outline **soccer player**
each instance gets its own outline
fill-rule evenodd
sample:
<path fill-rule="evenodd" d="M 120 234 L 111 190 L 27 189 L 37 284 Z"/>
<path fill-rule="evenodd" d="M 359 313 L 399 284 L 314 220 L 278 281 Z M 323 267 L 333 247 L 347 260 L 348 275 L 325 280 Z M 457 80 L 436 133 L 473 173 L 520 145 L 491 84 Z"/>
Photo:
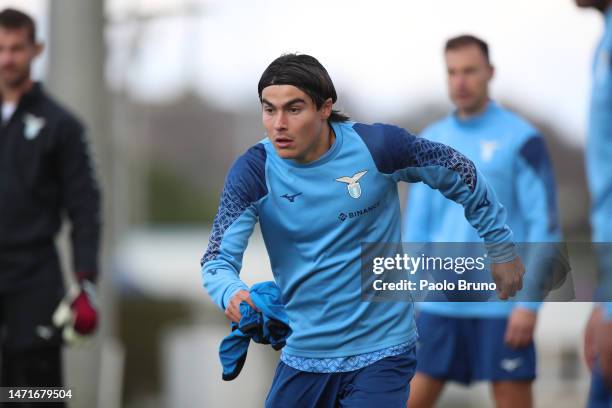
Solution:
<path fill-rule="evenodd" d="M 553 173 L 544 140 L 530 124 L 489 98 L 489 84 L 495 73 L 490 61 L 488 45 L 482 40 L 468 34 L 447 40 L 444 51 L 447 71 L 448 91 L 456 109 L 452 114 L 426 128 L 421 135 L 427 139 L 449 145 L 466 155 L 484 175 L 508 213 L 507 222 L 513 232 L 515 242 L 557 242 L 560 238 Z M 491 381 L 496 407 L 532 407 L 531 383 L 535 376 L 535 351 L 533 336 L 539 303 L 495 302 L 425 302 L 418 305 L 417 325 L 420 337 L 417 355 L 418 364 L 409 407 L 431 407 L 440 395 L 446 382 L 452 381 L 467 385 L 470 381 Z M 470 225 L 460 218 L 463 210 L 423 184 L 411 186 L 406 214 L 404 239 L 408 242 L 478 242 L 480 238 Z M 528 275 L 530 263 L 525 262 Z"/>
<path fill-rule="evenodd" d="M 577 6 L 595 8 L 603 14 L 605 19 L 605 31 L 595 54 L 593 66 L 593 80 L 589 119 L 589 126 L 586 151 L 587 172 L 591 197 L 591 220 L 594 242 L 609 246 L 612 241 L 612 0 L 576 0 Z M 588 365 L 592 370 L 592 379 L 588 407 L 612 407 L 612 301 L 596 306 L 593 311 L 585 332 L 585 355 Z M 602 249 L 599 259 L 605 300 L 610 301 L 610 280 L 612 276 L 612 261 L 609 250 Z"/>
<path fill-rule="evenodd" d="M 465 207 L 465 216 L 484 238 L 494 263 L 493 272 L 502 299 L 513 296 L 522 285 L 523 266 L 511 241 L 511 230 L 505 225 L 505 212 L 473 163 L 456 151 L 444 145 L 417 138 L 400 128 L 384 124 L 369 125 L 353 122 L 332 107 L 337 98 L 334 86 L 325 68 L 312 56 L 288 54 L 274 60 L 262 74 L 258 86 L 266 137 L 237 159 L 228 173 L 206 252 L 201 260 L 203 283 L 211 297 L 231 321 L 240 321 L 239 305 L 245 301 L 253 307 L 247 285 L 239 279 L 242 256 L 255 223 L 259 221 L 276 283 L 280 288 L 292 331 L 283 350 L 266 403 L 266 407 L 336 407 L 405 406 L 415 366 L 416 332 L 411 302 L 360 302 L 360 242 L 400 242 L 400 214 L 397 181 L 424 182 Z M 349 212 L 360 215 L 348 217 Z"/>
<path fill-rule="evenodd" d="M 42 52 L 43 46 L 36 41 L 36 27 L 31 17 L 17 10 L 5 9 L 0 12 L 0 87 L 1 113 L 0 136 L 0 308 L 1 386 L 62 386 L 62 371 L 61 356 L 62 332 L 52 321 L 52 316 L 64 295 L 63 279 L 54 243 L 65 212 L 71 222 L 71 237 L 74 266 L 79 286 L 70 305 L 74 319 L 71 326 L 78 334 L 89 334 L 94 330 L 97 320 L 97 312 L 84 288 L 92 286 L 98 269 L 97 258 L 100 227 L 100 199 L 82 126 L 77 119 L 51 98 L 39 83 L 33 82 L 30 75 L 32 61 Z"/>

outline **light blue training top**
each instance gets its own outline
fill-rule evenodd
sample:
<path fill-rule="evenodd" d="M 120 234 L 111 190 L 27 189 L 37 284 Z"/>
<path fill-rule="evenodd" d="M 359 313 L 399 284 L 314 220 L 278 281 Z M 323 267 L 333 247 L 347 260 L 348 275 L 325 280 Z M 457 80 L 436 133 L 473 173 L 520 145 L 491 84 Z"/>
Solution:
<path fill-rule="evenodd" d="M 605 17 L 605 28 L 604 33 L 595 53 L 593 64 L 593 75 L 592 94 L 590 106 L 588 139 L 586 145 L 587 171 L 591 197 L 591 222 L 593 230 L 593 241 L 611 243 L 612 239 L 612 7 L 608 7 Z M 602 269 L 606 274 L 607 297 L 610 297 L 610 283 L 612 279 L 612 253 L 605 251 L 601 256 Z M 606 317 L 612 321 L 612 302 L 607 302 L 606 307 Z"/>
<path fill-rule="evenodd" d="M 467 156 L 483 174 L 489 185 L 493 188 L 508 214 L 507 223 L 512 230 L 514 242 L 559 242 L 561 235 L 558 220 L 554 175 L 544 140 L 532 126 L 515 114 L 490 100 L 484 112 L 466 120 L 461 119 L 454 113 L 431 125 L 421 133 L 424 138 L 449 145 Z M 473 228 L 463 217 L 463 209 L 424 184 L 415 184 L 410 187 L 404 227 L 404 241 L 411 242 L 479 242 L 480 238 Z M 416 306 L 429 312 L 448 316 L 467 317 L 502 317 L 508 315 L 517 303 L 493 301 L 489 302 L 434 302 L 420 303 Z M 532 259 L 523 259 L 528 274 L 537 261 L 535 251 Z M 539 303 L 526 302 L 519 305 L 536 311 Z"/>
<path fill-rule="evenodd" d="M 292 331 L 284 350 L 288 355 L 305 358 L 341 358 L 374 352 L 417 341 L 412 302 L 361 302 L 360 242 L 401 242 L 400 208 L 397 187 L 398 181 L 423 182 L 464 206 L 465 216 L 483 238 L 493 262 L 508 262 L 516 257 L 514 245 L 495 245 L 512 242 L 512 233 L 506 224 L 506 213 L 492 190 L 470 160 L 450 147 L 413 136 L 401 128 L 382 124 L 369 125 L 351 122 L 332 122 L 336 137 L 334 144 L 321 158 L 306 165 L 280 158 L 269 140 L 265 139 L 251 148 L 234 163 L 227 177 L 207 249 L 201 261 L 204 286 L 216 304 L 223 310 L 236 291 L 249 288 L 240 279 L 243 255 L 256 221 L 260 224 L 275 280 L 281 291 Z"/>

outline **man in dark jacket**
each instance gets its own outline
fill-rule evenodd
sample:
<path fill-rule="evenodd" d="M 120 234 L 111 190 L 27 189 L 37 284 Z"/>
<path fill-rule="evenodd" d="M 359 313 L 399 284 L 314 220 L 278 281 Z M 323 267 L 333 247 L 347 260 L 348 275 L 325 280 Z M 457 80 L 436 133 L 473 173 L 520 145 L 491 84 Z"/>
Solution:
<path fill-rule="evenodd" d="M 36 42 L 35 24 L 29 16 L 12 8 L 0 11 L 0 90 L 1 106 L 0 145 L 0 357 L 1 361 L 0 386 L 62 386 L 61 354 L 62 330 L 67 329 L 82 335 L 92 334 L 97 322 L 97 312 L 92 302 L 91 295 L 98 268 L 97 261 L 100 227 L 100 195 L 89 155 L 83 128 L 79 121 L 46 94 L 41 85 L 32 81 L 30 73 L 32 61 L 42 52 L 42 45 Z M 53 314 L 66 294 L 54 242 L 65 213 L 70 220 L 73 261 L 78 286 L 68 300 L 70 320 L 65 328 L 53 323 Z"/>

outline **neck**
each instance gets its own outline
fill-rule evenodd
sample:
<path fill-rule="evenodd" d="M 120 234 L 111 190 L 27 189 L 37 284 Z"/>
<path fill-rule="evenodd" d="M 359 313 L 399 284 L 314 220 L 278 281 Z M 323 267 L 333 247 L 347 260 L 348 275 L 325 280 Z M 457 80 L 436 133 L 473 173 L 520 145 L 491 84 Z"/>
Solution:
<path fill-rule="evenodd" d="M 328 142 L 327 147 L 325 151 L 326 153 L 333 146 L 336 137 L 332 127 L 329 123 L 330 122 L 326 122 L 327 136 L 327 138 L 326 138 Z"/>
<path fill-rule="evenodd" d="M 323 130 L 323 139 L 322 148 L 320 153 L 316 159 L 320 158 L 322 156 L 331 149 L 334 143 L 335 139 L 335 133 L 330 123 L 326 121 L 325 126 Z"/>
<path fill-rule="evenodd" d="M 483 103 L 481 103 L 474 107 L 466 109 L 458 109 L 457 114 L 460 119 L 469 119 L 473 117 L 477 116 L 481 114 L 485 111 L 487 107 L 489 102 L 489 98 L 486 98 Z"/>
<path fill-rule="evenodd" d="M 30 78 L 14 86 L 10 86 L 6 84 L 0 84 L 0 92 L 2 96 L 2 101 L 5 103 L 18 103 L 22 96 L 31 89 L 34 83 Z"/>

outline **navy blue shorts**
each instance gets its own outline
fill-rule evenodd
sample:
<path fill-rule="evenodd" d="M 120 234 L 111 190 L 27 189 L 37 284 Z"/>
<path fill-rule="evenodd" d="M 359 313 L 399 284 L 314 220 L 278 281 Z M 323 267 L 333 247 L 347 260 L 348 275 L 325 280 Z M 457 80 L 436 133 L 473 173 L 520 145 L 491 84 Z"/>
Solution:
<path fill-rule="evenodd" d="M 601 372 L 601 369 L 597 361 L 593 368 L 587 408 L 612 408 L 612 390 L 606 384 Z"/>
<path fill-rule="evenodd" d="M 505 344 L 504 339 L 508 318 L 464 318 L 443 316 L 421 311 L 416 318 L 419 335 L 417 346 L 417 371 L 441 380 L 454 381 L 467 385 L 474 381 L 523 381 L 536 379 L 536 357 L 534 343 L 519 349 L 511 348 Z"/>
<path fill-rule="evenodd" d="M 352 408 L 367 408 L 376 407 L 405 408 L 409 397 L 409 383 L 414 375 L 416 366 L 415 353 L 415 347 L 400 355 L 385 358 L 363 368 L 351 372 L 331 373 L 313 373 L 297 370 L 279 361 L 273 381 L 265 404 L 265 408 L 284 408 L 288 407 L 321 408 L 347 407 Z"/>

